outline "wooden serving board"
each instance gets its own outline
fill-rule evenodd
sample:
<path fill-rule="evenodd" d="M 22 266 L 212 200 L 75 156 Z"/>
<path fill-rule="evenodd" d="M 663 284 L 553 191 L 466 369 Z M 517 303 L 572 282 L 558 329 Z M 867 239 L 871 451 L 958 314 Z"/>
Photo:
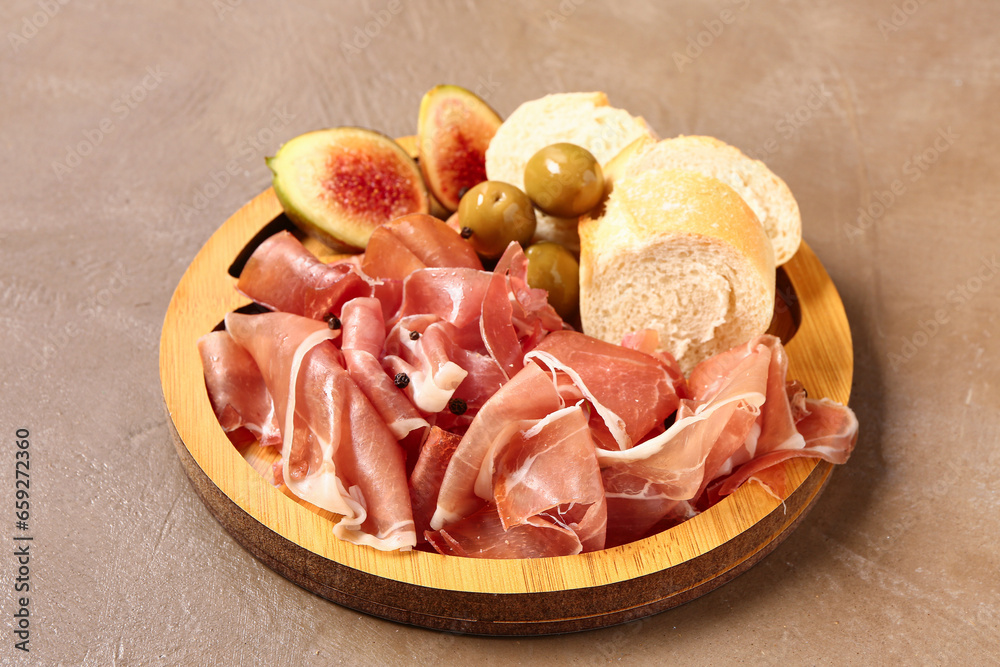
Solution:
<path fill-rule="evenodd" d="M 444 556 L 416 551 L 387 553 L 343 542 L 332 536 L 331 516 L 285 494 L 268 480 L 270 455 L 254 445 L 240 452 L 230 442 L 216 420 L 206 393 L 196 340 L 214 328 L 228 312 L 247 305 L 228 270 L 248 244 L 283 213 L 273 191 L 269 188 L 226 221 L 195 257 L 177 287 L 165 317 L 160 348 L 160 370 L 163 393 L 179 456 L 198 493 L 225 529 L 261 561 L 296 584 L 344 606 L 395 621 L 447 631 L 495 635 L 537 635 L 598 628 L 647 616 L 689 601 L 724 584 L 763 558 L 801 521 L 826 484 L 833 465 L 813 459 L 797 459 L 785 464 L 788 494 L 779 500 L 751 482 L 703 513 L 674 528 L 644 540 L 595 553 L 542 559 L 486 560 Z M 813 396 L 848 402 L 853 368 L 851 335 L 839 295 L 819 260 L 804 242 L 795 257 L 779 271 L 777 305 L 772 330 L 788 341 L 789 379 L 799 379 Z"/>

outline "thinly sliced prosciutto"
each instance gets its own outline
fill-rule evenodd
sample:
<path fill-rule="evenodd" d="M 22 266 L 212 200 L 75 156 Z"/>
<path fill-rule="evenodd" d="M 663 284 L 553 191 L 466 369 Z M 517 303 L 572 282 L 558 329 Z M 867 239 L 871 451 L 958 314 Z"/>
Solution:
<path fill-rule="evenodd" d="M 759 482 L 770 494 L 782 499 L 787 492 L 783 470 L 778 464 L 794 458 L 818 458 L 839 464 L 846 462 L 857 440 L 858 423 L 853 412 L 845 406 L 827 399 L 805 399 L 807 414 L 796 425 L 803 438 L 803 446 L 797 449 L 779 448 L 763 453 L 737 468 L 733 473 L 714 482 L 708 489 L 708 502 L 717 502 L 720 498 L 730 494 L 747 481 L 751 480 Z"/>
<path fill-rule="evenodd" d="M 581 554 L 583 547 L 577 534 L 570 528 L 543 516 L 531 517 L 526 523 L 504 529 L 494 505 L 486 505 L 464 518 L 440 530 L 426 533 L 426 538 L 437 552 L 446 555 L 480 558 L 533 558 Z"/>
<path fill-rule="evenodd" d="M 238 345 L 226 331 L 216 331 L 202 336 L 198 342 L 209 398 L 216 416 L 224 430 L 230 434 L 244 427 L 264 446 L 276 446 L 281 444 L 281 436 L 272 400 L 258 366 L 244 348 Z"/>
<path fill-rule="evenodd" d="M 638 540 L 684 520 L 695 513 L 688 502 L 670 497 L 670 487 L 652 482 L 642 476 L 634 475 L 619 467 L 610 467 L 602 470 L 602 479 L 608 507 L 607 512 L 612 519 L 607 525 L 606 544 L 607 548 Z"/>
<path fill-rule="evenodd" d="M 385 343 L 383 363 L 392 374 L 405 373 L 409 380 L 405 392 L 424 413 L 439 413 L 445 410 L 453 398 L 462 399 L 467 410 L 460 415 L 470 421 L 482 406 L 500 387 L 507 379 L 498 365 L 492 358 L 476 349 L 464 348 L 461 333 L 454 325 L 433 315 L 418 315 L 401 318 L 391 330 Z M 445 414 L 437 417 L 457 428 L 458 422 Z"/>
<path fill-rule="evenodd" d="M 480 488 L 482 495 L 477 495 L 477 480 L 492 444 L 509 423 L 529 419 L 542 419 L 563 406 L 550 375 L 533 363 L 529 363 L 487 401 L 469 427 L 448 465 L 439 494 L 437 506 L 431 521 L 431 528 L 437 529 L 456 522 L 475 511 L 489 500 L 491 492 Z"/>
<path fill-rule="evenodd" d="M 299 315 L 314 319 L 322 319 L 331 313 L 339 315 L 341 306 L 352 298 L 373 295 L 373 282 L 360 272 L 356 262 L 344 261 L 326 265 L 309 252 L 290 232 L 282 231 L 266 239 L 253 253 L 242 270 L 237 285 L 238 291 L 272 310 Z"/>
<path fill-rule="evenodd" d="M 419 457 L 410 476 L 409 484 L 413 514 L 418 536 L 422 536 L 429 527 L 431 518 L 436 507 L 438 494 L 448 464 L 462 437 L 433 425 L 420 449 Z"/>
<path fill-rule="evenodd" d="M 679 401 L 671 375 L 657 359 L 647 354 L 571 331 L 558 331 L 550 334 L 524 356 L 552 369 L 566 373 L 604 421 L 621 451 L 629 448 L 676 411 Z"/>
<path fill-rule="evenodd" d="M 617 451 L 598 450 L 598 458 L 603 467 L 617 467 L 624 471 L 656 483 L 667 497 L 677 500 L 691 500 L 706 480 L 705 466 L 716 443 L 720 441 L 739 444 L 746 438 L 764 401 L 770 350 L 765 346 L 759 346 L 735 367 L 710 400 L 699 403 L 686 401 L 678 412 L 677 419 L 666 431 L 629 449 Z"/>
<path fill-rule="evenodd" d="M 401 319 L 393 328 L 388 337 L 382 362 L 387 372 L 395 376 L 402 374 L 406 379 L 404 391 L 415 406 L 426 415 L 437 413 L 447 408 L 457 389 L 469 375 L 469 371 L 453 360 L 455 327 L 447 322 L 440 321 L 434 315 L 420 315 Z"/>
<path fill-rule="evenodd" d="M 491 487 L 502 523 L 506 527 L 523 523 L 529 517 L 551 509 L 563 503 L 595 503 L 603 492 L 599 479 L 600 475 L 589 431 L 587 418 L 578 405 L 556 411 L 539 420 L 511 422 L 499 438 L 503 442 L 494 446 L 491 459 L 485 462 L 480 473 L 483 482 Z M 585 468 L 586 475 L 568 474 L 579 466 Z"/>
<path fill-rule="evenodd" d="M 462 267 L 481 270 L 482 266 L 480 259 L 470 244 L 443 222 L 427 214 L 412 214 L 395 219 L 376 228 L 370 237 L 362 264 L 362 269 L 368 276 L 379 279 L 404 279 L 418 269 L 429 267 Z"/>
<path fill-rule="evenodd" d="M 548 303 L 545 291 L 530 288 L 527 283 L 527 259 L 519 245 L 513 241 L 498 261 L 484 293 L 480 323 L 482 339 L 488 352 L 495 360 L 509 379 L 524 366 L 523 354 L 530 350 L 549 332 L 563 330 L 563 321 Z"/>
<path fill-rule="evenodd" d="M 400 440 L 416 429 L 426 428 L 428 424 L 413 404 L 384 370 L 379 359 L 385 338 L 385 329 L 380 301 L 373 298 L 358 297 L 343 305 L 341 316 L 343 331 L 342 349 L 348 373 L 376 409 L 395 437 Z"/>
<path fill-rule="evenodd" d="M 330 341 L 334 334 L 324 323 L 287 313 L 244 315 L 233 313 L 226 317 L 226 327 L 235 341 L 247 349 L 258 365 L 275 403 L 282 427 L 282 480 L 295 495 L 321 508 L 343 516 L 334 526 L 334 534 L 345 541 L 387 550 L 413 547 L 416 543 L 403 453 L 388 427 L 340 363 L 340 353 Z"/>
<path fill-rule="evenodd" d="M 724 481 L 712 484 L 710 503 L 730 493 L 748 479 L 755 478 L 779 498 L 783 491 L 781 479 L 771 475 L 766 478 L 761 472 L 791 458 L 808 457 L 820 458 L 836 463 L 845 463 L 856 441 L 857 425 L 853 412 L 841 405 L 828 401 L 823 402 L 806 399 L 800 385 L 793 383 L 791 387 L 786 380 L 788 360 L 783 347 L 777 337 L 765 335 L 703 362 L 693 369 L 689 383 L 694 394 L 704 396 L 718 391 L 719 380 L 759 349 L 766 348 L 770 351 L 766 388 L 766 399 L 750 433 L 719 465 L 709 481 L 717 477 L 727 477 Z"/>

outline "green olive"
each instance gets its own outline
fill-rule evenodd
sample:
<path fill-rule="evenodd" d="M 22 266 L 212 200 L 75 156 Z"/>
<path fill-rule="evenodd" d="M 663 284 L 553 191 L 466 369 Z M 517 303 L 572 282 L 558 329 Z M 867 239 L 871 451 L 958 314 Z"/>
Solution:
<path fill-rule="evenodd" d="M 557 143 L 548 146 L 535 153 L 526 164 L 524 179 L 525 191 L 538 208 L 551 215 L 566 218 L 580 216 L 594 208 L 600 201 L 604 193 L 604 180 L 601 166 L 590 152 L 579 146 L 568 143 Z"/>
<path fill-rule="evenodd" d="M 569 319 L 577 309 L 579 297 L 579 264 L 571 252 L 557 243 L 543 241 L 532 245 L 525 251 L 528 260 L 527 280 L 530 287 L 545 289 L 548 293 L 548 301 L 563 319 Z"/>
<path fill-rule="evenodd" d="M 535 231 L 536 221 L 534 209 L 526 194 L 515 186 L 500 181 L 485 181 L 471 188 L 461 199 L 458 212 L 462 236 L 468 239 L 478 253 L 487 258 L 497 258 L 504 252 L 512 240 L 524 246 L 529 243 Z"/>

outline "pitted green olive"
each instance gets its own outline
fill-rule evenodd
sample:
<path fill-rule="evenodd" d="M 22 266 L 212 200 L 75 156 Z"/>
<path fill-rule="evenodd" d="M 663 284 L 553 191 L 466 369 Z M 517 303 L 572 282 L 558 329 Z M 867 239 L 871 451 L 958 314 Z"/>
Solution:
<path fill-rule="evenodd" d="M 515 186 L 500 181 L 485 181 L 473 187 L 462 197 L 459 207 L 459 220 L 462 236 L 468 239 L 478 253 L 487 258 L 498 258 L 513 240 L 524 246 L 529 243 L 535 231 L 536 219 L 534 209 L 527 195 Z"/>
<path fill-rule="evenodd" d="M 577 309 L 579 297 L 579 265 L 573 254 L 561 245 L 551 242 L 544 241 L 531 245 L 525 252 L 528 260 L 527 280 L 530 287 L 545 289 L 548 293 L 548 301 L 563 319 L 570 319 Z"/>
<path fill-rule="evenodd" d="M 556 143 L 541 149 L 526 164 L 524 179 L 526 193 L 539 209 L 550 215 L 567 218 L 580 216 L 594 208 L 600 201 L 604 192 L 604 179 L 600 164 L 590 152 L 579 146 L 568 143 Z"/>

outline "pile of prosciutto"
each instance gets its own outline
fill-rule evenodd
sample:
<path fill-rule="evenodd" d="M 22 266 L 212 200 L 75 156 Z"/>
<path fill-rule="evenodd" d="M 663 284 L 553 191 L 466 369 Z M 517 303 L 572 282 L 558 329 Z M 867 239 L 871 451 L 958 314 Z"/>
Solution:
<path fill-rule="evenodd" d="M 783 460 L 815 456 L 838 464 L 846 461 L 856 440 L 857 422 L 851 410 L 830 400 L 810 400 L 800 384 L 786 381 L 787 357 L 778 338 L 765 335 L 701 363 L 685 379 L 672 357 L 659 351 L 656 333 L 638 330 L 616 346 L 576 332 L 548 305 L 545 292 L 527 286 L 525 254 L 514 242 L 490 272 L 455 231 L 429 215 L 404 217 L 376 230 L 365 254 L 329 264 L 319 261 L 292 235 L 283 231 L 262 242 L 247 262 L 235 287 L 269 312 L 227 315 L 224 328 L 199 340 L 208 394 L 220 423 L 233 439 L 248 431 L 262 446 L 281 448 L 274 478 L 298 498 L 342 516 L 331 528 L 340 539 L 382 550 L 417 548 L 466 557 L 519 558 L 571 555 L 625 544 L 670 527 L 703 510 L 751 479 L 779 497 L 784 497 Z"/>

